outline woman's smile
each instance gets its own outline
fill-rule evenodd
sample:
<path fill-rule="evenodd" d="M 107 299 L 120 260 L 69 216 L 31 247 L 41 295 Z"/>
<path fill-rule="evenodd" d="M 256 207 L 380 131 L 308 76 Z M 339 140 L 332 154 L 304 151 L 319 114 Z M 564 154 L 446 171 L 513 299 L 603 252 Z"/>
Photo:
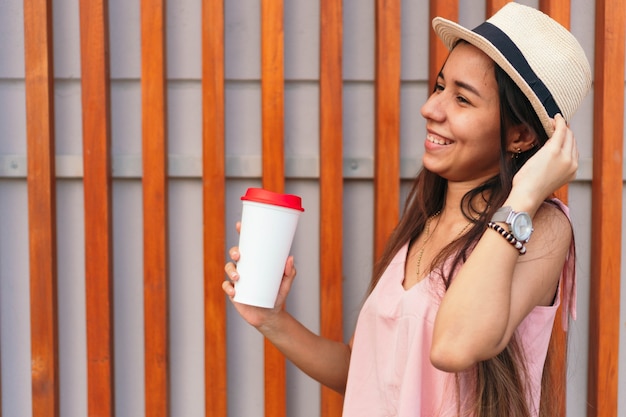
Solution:
<path fill-rule="evenodd" d="M 434 144 L 441 145 L 449 145 L 453 143 L 454 142 L 436 135 L 428 133 L 426 137 L 426 141 Z"/>

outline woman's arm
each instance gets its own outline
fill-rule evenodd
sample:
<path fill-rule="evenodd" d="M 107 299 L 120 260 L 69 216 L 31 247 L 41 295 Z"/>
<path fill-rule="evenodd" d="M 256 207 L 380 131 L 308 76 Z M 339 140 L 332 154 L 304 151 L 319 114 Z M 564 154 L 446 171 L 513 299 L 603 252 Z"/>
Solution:
<path fill-rule="evenodd" d="M 444 296 L 436 318 L 431 351 L 431 362 L 438 368 L 447 371 L 461 371 L 480 361 L 494 357 L 506 347 L 517 327 L 535 306 L 552 303 L 572 237 L 571 226 L 568 219 L 558 208 L 542 203 L 550 194 L 573 178 L 577 167 L 578 153 L 572 133 L 561 118 L 557 117 L 555 134 L 522 168 L 515 177 L 512 191 L 504 205 L 510 206 L 516 211 L 526 211 L 532 216 L 535 230 L 527 246 L 528 252 L 523 256 L 498 233 L 490 229 L 486 230 L 473 251 L 452 281 L 451 285 Z"/>
<path fill-rule="evenodd" d="M 313 333 L 283 310 L 275 318 L 271 323 L 258 328 L 278 349 L 301 370 L 314 379 L 326 386 L 342 394 L 345 392 L 351 351 L 347 344 L 323 338 Z"/>
<path fill-rule="evenodd" d="M 323 338 L 310 331 L 283 309 L 284 303 L 296 274 L 293 258 L 289 256 L 275 306 L 271 309 L 256 307 L 235 302 L 232 299 L 235 293 L 233 282 L 239 278 L 233 261 L 226 265 L 225 270 L 231 279 L 224 282 L 222 286 L 224 291 L 230 298 L 239 314 L 250 324 L 256 328 L 280 351 L 301 370 L 319 382 L 340 393 L 344 393 L 346 384 L 351 350 L 349 345 Z M 231 257 L 235 262 L 240 257 L 237 248 L 233 248 L 230 252 Z"/>

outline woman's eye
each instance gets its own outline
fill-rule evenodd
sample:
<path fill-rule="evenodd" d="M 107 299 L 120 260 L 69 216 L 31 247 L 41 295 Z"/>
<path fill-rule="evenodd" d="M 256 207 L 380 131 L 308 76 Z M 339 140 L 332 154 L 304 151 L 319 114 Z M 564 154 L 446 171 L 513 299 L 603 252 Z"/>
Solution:
<path fill-rule="evenodd" d="M 443 91 L 444 90 L 444 86 L 441 84 L 437 83 L 437 85 L 436 83 L 433 89 L 433 92 Z"/>
<path fill-rule="evenodd" d="M 469 102 L 465 97 L 461 96 L 457 96 L 457 101 L 462 104 L 469 104 Z"/>

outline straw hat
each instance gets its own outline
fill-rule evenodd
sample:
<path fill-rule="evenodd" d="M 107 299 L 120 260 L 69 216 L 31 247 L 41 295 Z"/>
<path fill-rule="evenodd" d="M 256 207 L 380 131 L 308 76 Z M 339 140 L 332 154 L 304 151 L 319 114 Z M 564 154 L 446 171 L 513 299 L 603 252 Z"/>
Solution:
<path fill-rule="evenodd" d="M 499 65 L 512 79 L 527 97 L 535 110 L 549 136 L 553 133 L 551 118 L 560 113 L 568 122 L 590 89 L 591 83 L 591 69 L 582 47 L 570 32 L 547 15 L 531 7 L 512 2 L 507 4 L 485 22 L 471 30 L 465 28 L 444 18 L 436 17 L 432 23 L 434 30 L 448 48 L 452 49 L 458 40 L 462 39 L 483 51 Z"/>

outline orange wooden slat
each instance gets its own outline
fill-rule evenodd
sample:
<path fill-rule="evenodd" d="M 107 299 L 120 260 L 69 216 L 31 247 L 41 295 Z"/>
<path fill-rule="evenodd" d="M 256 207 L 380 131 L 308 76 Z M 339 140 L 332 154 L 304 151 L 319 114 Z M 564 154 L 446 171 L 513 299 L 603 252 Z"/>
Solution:
<path fill-rule="evenodd" d="M 434 86 L 439 72 L 448 55 L 448 51 L 444 44 L 437 36 L 431 28 L 429 28 L 430 41 L 429 44 L 429 92 Z M 459 9 L 458 0 L 430 0 L 429 4 L 430 22 L 435 17 L 439 16 L 454 21 L 458 21 L 458 17 Z"/>
<path fill-rule="evenodd" d="M 558 308 L 554 323 L 549 348 L 551 359 L 545 372 L 549 372 L 549 376 L 553 389 L 550 393 L 556 403 L 556 411 L 558 416 L 566 416 L 567 356 L 567 345 L 568 341 L 566 332 L 563 328 L 560 318 L 562 314 L 563 305 Z M 540 0 L 539 5 L 539 9 L 550 16 L 566 28 L 570 28 L 570 19 L 571 7 L 570 0 Z M 568 187 L 563 185 L 556 193 L 556 197 L 567 204 L 568 200 Z"/>
<path fill-rule="evenodd" d="M 55 185 L 54 106 L 54 86 L 52 48 L 52 9 L 50 0 L 24 0 L 25 81 L 26 99 L 28 209 L 29 232 L 31 337 L 32 404 L 34 417 L 59 416 L 59 387 L 57 301 L 57 265 Z"/>
<path fill-rule="evenodd" d="M 262 88 L 262 147 L 263 159 L 262 166 L 264 187 L 276 192 L 282 192 L 284 187 L 284 90 L 284 55 L 283 0 L 262 0 L 261 14 L 262 40 L 261 48 L 262 72 L 261 78 Z"/>
<path fill-rule="evenodd" d="M 342 0 L 322 0 L 320 4 L 320 188 L 320 303 L 321 335 L 340 342 L 343 338 L 342 317 L 343 288 L 342 245 L 343 239 L 342 214 L 343 210 L 342 115 L 343 102 L 342 97 Z M 341 416 L 344 397 L 326 387 L 322 387 L 321 400 L 321 411 L 323 417 Z"/>
<path fill-rule="evenodd" d="M 144 311 L 145 333 L 145 387 L 146 415 L 153 417 L 169 416 L 168 379 L 169 354 L 168 347 L 168 275 L 167 216 L 167 137 L 165 32 L 165 0 L 141 0 L 142 71 L 142 123 L 143 135 L 142 146 L 143 168 L 144 264 Z"/>
<path fill-rule="evenodd" d="M 486 18 L 489 18 L 505 5 L 511 1 L 512 0 L 487 0 L 486 3 Z"/>
<path fill-rule="evenodd" d="M 111 169 L 110 146 L 110 97 L 108 47 L 108 5 L 106 0 L 80 0 L 80 8 L 83 141 L 85 241 L 87 349 L 87 371 L 88 415 L 114 416 L 113 346 L 113 290 Z"/>
<path fill-rule="evenodd" d="M 262 151 L 263 187 L 275 192 L 284 192 L 284 55 L 283 0 L 261 0 L 261 75 L 262 97 Z M 284 357 L 272 344 L 265 340 L 264 346 L 265 352 L 265 416 L 286 417 L 286 365 Z"/>
<path fill-rule="evenodd" d="M 623 118 L 618 116 L 624 114 L 624 59 L 626 15 L 626 2 L 622 0 L 597 0 L 596 7 L 594 109 L 594 136 L 592 192 L 592 235 L 589 333 L 588 417 L 611 417 L 617 415 L 618 399 L 618 369 L 619 357 L 621 244 L 622 208 Z"/>
<path fill-rule="evenodd" d="M 542 391 L 542 400 L 544 395 L 549 395 L 554 403 L 557 416 L 566 416 L 566 412 L 567 354 L 567 333 L 563 330 L 561 317 L 562 311 L 561 305 L 557 311 L 549 344 L 550 359 L 546 363 L 546 367 L 543 371 L 549 373 L 551 391 L 547 392 Z"/>
<path fill-rule="evenodd" d="M 550 16 L 566 28 L 570 29 L 571 11 L 571 0 L 539 0 L 539 9 Z M 556 191 L 556 196 L 567 205 L 568 199 L 568 186 L 564 186 Z M 556 320 L 555 323 L 555 331 L 558 327 L 562 332 L 562 326 L 556 326 Z"/>
<path fill-rule="evenodd" d="M 374 203 L 374 255 L 376 260 L 380 256 L 391 232 L 398 222 L 399 217 L 400 171 L 400 75 L 401 34 L 400 0 L 376 0 L 376 59 L 375 66 L 376 70 L 375 91 L 375 146 Z"/>
<path fill-rule="evenodd" d="M 203 115 L 203 197 L 204 287 L 205 309 L 204 313 L 205 325 L 205 416 L 227 417 L 227 393 L 226 310 L 225 296 L 216 278 L 224 275 L 223 266 L 225 239 L 225 149 L 224 24 L 224 0 L 206 0 L 202 7 L 202 36 L 203 57 L 202 61 Z"/>
<path fill-rule="evenodd" d="M 566 28 L 570 28 L 571 12 L 571 0 L 539 0 L 539 9 L 550 16 Z"/>

